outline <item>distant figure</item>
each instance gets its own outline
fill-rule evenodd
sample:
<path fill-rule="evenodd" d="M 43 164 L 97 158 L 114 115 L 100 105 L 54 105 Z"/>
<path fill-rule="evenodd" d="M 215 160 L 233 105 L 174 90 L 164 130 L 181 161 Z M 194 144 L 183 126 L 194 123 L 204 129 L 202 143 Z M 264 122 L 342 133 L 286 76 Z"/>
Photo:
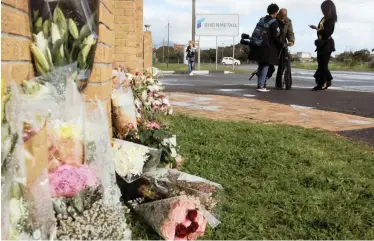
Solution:
<path fill-rule="evenodd" d="M 278 70 L 276 78 L 276 89 L 283 89 L 285 85 L 286 90 L 290 90 L 292 85 L 291 65 L 290 62 L 291 58 L 287 48 L 281 48 L 279 56 L 279 61 Z M 288 18 L 286 9 L 282 8 L 279 12 L 277 19 L 279 27 L 279 37 L 282 43 L 288 46 L 292 47 L 295 42 L 295 36 L 293 30 L 292 20 Z"/>
<path fill-rule="evenodd" d="M 318 38 L 315 42 L 317 55 L 318 68 L 314 76 L 317 84 L 313 89 L 313 91 L 324 90 L 331 86 L 331 82 L 333 78 L 330 72 L 328 67 L 332 52 L 336 51 L 335 50 L 335 43 L 332 37 L 335 28 L 335 24 L 337 21 L 337 13 L 335 4 L 330 0 L 325 0 L 321 5 L 321 9 L 324 16 L 317 27 L 314 25 L 310 25 L 310 28 L 317 30 L 317 34 Z"/>
<path fill-rule="evenodd" d="M 193 73 L 195 60 L 196 53 L 196 49 L 194 44 L 193 41 L 190 41 L 186 51 L 187 52 L 187 56 L 186 58 L 188 62 L 189 72 L 189 73 L 192 77 Z"/>
<path fill-rule="evenodd" d="M 279 8 L 276 4 L 270 4 L 267 9 L 268 15 L 260 19 L 253 33 L 249 44 L 250 46 L 249 59 L 257 62 L 259 67 L 258 68 L 258 86 L 257 90 L 260 92 L 266 92 L 270 91 L 265 88 L 265 84 L 268 73 L 269 68 L 275 67 L 273 66 L 278 64 L 278 50 L 284 46 L 277 36 L 278 23 L 276 19 L 278 14 Z"/>

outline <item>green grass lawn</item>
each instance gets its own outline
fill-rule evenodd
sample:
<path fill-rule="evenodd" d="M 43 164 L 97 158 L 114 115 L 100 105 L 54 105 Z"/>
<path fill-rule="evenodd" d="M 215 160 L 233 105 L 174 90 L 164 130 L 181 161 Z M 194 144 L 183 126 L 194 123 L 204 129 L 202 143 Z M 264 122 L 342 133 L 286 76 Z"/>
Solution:
<path fill-rule="evenodd" d="M 221 183 L 225 189 L 224 198 L 220 205 L 219 216 L 222 224 L 214 230 L 209 230 L 204 239 L 208 240 L 269 239 L 318 239 L 322 240 L 333 239 L 374 239 L 374 150 L 361 144 L 351 142 L 342 138 L 320 131 L 309 130 L 292 126 L 227 122 L 221 122 L 177 116 L 169 119 L 171 127 L 177 136 L 181 149 L 181 153 L 186 160 L 184 171 Z M 137 219 L 132 219 L 134 227 L 133 239 L 159 239 L 152 230 Z"/>
<path fill-rule="evenodd" d="M 365 64 L 354 66 L 343 65 L 334 63 L 330 63 L 329 68 L 330 70 L 335 71 L 350 71 L 369 72 L 373 72 L 374 70 L 373 68 L 369 68 L 368 64 Z M 307 69 L 316 70 L 318 66 L 318 62 L 308 63 L 295 62 L 291 64 L 293 68 Z"/>
<path fill-rule="evenodd" d="M 374 69 L 370 68 L 367 64 L 365 64 L 358 66 L 351 67 L 346 65 L 334 64 L 333 63 L 329 65 L 330 70 L 335 71 L 350 71 L 369 72 L 373 72 L 374 70 Z M 167 71 L 187 71 L 188 69 L 187 65 L 181 64 L 169 64 L 168 68 L 166 64 L 155 64 L 154 67 Z M 309 63 L 294 62 L 293 64 L 292 62 L 292 68 L 294 68 L 316 70 L 318 65 L 317 62 Z M 220 64 L 218 66 L 218 70 L 223 70 L 236 72 L 234 73 L 248 73 L 253 72 L 253 70 L 249 70 L 245 68 L 239 67 L 240 69 L 236 68 L 234 71 L 232 70 L 232 66 L 224 66 Z M 201 64 L 201 70 L 211 70 L 209 71 L 215 70 L 215 64 Z M 198 68 L 196 63 L 195 69 L 199 69 Z"/>

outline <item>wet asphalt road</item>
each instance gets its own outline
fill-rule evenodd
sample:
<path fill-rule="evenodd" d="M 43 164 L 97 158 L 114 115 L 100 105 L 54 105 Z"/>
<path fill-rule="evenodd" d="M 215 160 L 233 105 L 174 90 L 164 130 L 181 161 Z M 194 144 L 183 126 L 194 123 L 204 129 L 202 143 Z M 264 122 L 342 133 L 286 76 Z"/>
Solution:
<path fill-rule="evenodd" d="M 272 88 L 274 85 L 274 78 L 269 80 L 268 85 L 271 91 L 267 93 L 260 93 L 256 91 L 257 81 L 254 77 L 250 83 L 248 79 L 248 74 L 213 74 L 200 76 L 176 75 L 164 76 L 163 81 L 167 92 L 184 92 L 202 94 L 210 94 L 250 98 L 254 98 L 275 103 L 304 106 L 322 110 L 331 111 L 367 117 L 374 118 L 374 73 L 340 72 L 332 72 L 334 78 L 333 83 L 333 87 L 326 91 L 313 92 L 311 89 L 315 85 L 313 77 L 314 71 L 295 69 L 293 72 L 293 90 L 288 91 L 276 90 Z M 374 127 L 366 130 L 339 132 L 344 136 L 368 143 L 374 147 Z"/>

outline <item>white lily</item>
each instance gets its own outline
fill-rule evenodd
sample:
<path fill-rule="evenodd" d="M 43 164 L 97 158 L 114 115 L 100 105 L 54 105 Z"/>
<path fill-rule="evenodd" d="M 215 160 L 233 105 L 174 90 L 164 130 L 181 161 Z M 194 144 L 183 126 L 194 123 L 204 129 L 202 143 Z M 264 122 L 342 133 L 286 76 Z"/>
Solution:
<path fill-rule="evenodd" d="M 170 104 L 169 100 L 166 98 L 163 99 L 163 104 L 168 105 L 169 107 Z"/>
<path fill-rule="evenodd" d="M 52 22 L 51 25 L 51 32 L 52 40 L 52 44 L 56 44 L 55 43 L 62 38 L 61 37 L 60 31 L 58 27 L 55 23 Z M 64 56 L 64 52 L 63 43 L 60 48 L 60 54 L 63 59 Z"/>

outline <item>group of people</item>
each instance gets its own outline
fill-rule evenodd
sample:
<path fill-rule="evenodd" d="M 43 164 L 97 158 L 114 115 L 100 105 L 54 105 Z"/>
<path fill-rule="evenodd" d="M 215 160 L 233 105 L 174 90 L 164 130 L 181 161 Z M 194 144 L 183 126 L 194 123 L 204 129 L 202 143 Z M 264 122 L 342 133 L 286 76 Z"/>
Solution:
<path fill-rule="evenodd" d="M 266 87 L 266 81 L 272 76 L 275 71 L 275 66 L 279 66 L 276 78 L 276 89 L 291 89 L 292 83 L 292 79 L 290 65 L 290 55 L 287 49 L 295 44 L 295 36 L 293 30 L 292 21 L 288 18 L 286 9 L 281 9 L 275 4 L 270 4 L 267 10 L 268 15 L 260 19 L 251 37 L 245 34 L 242 35 L 242 39 L 246 38 L 250 39 L 248 43 L 250 47 L 249 60 L 258 62 L 258 71 L 257 69 L 258 83 L 257 90 L 260 92 L 266 92 L 270 91 Z M 317 55 L 318 68 L 314 76 L 317 84 L 313 89 L 315 91 L 324 90 L 330 87 L 333 78 L 328 67 L 331 55 L 335 50 L 335 44 L 332 36 L 337 20 L 337 16 L 335 4 L 330 0 L 325 0 L 321 6 L 323 17 L 318 26 L 310 25 L 309 27 L 317 31 L 317 39 L 315 43 Z"/>

